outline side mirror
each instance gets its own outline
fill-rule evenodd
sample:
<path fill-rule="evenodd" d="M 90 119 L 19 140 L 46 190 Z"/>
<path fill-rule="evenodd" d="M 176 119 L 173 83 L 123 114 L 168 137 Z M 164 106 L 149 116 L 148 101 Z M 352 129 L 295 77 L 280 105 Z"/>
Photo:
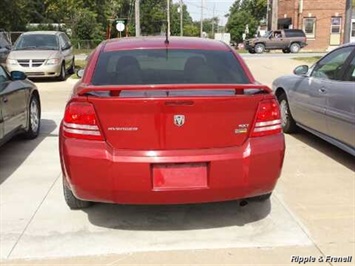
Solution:
<path fill-rule="evenodd" d="M 297 67 L 296 67 L 293 72 L 295 75 L 299 75 L 301 76 L 307 74 L 309 69 L 308 65 L 302 65 Z"/>
<path fill-rule="evenodd" d="M 77 76 L 80 78 L 82 78 L 84 74 L 84 69 L 79 69 L 77 72 Z"/>
<path fill-rule="evenodd" d="M 61 47 L 62 51 L 63 51 L 67 50 L 71 48 L 71 45 L 66 45 Z"/>
<path fill-rule="evenodd" d="M 13 71 L 9 74 L 11 75 L 11 80 L 15 81 L 18 80 L 24 80 L 28 77 L 27 76 L 24 72 L 18 71 Z"/>

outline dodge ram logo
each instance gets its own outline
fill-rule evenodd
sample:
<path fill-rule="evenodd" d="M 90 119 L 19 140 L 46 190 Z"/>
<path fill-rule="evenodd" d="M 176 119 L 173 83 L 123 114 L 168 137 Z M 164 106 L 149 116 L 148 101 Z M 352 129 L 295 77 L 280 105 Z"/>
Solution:
<path fill-rule="evenodd" d="M 183 115 L 174 115 L 174 124 L 179 127 L 183 126 L 185 122 L 185 116 Z"/>

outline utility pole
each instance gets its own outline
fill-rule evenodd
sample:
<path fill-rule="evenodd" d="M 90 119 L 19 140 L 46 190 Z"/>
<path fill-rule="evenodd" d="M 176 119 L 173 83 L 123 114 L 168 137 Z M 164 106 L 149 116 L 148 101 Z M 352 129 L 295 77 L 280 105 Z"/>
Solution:
<path fill-rule="evenodd" d="M 180 0 L 180 36 L 183 36 L 183 2 L 184 1 Z"/>
<path fill-rule="evenodd" d="M 140 24 L 140 0 L 135 0 L 135 27 L 136 37 L 139 37 L 141 33 Z"/>
<path fill-rule="evenodd" d="M 352 15 L 352 2 L 351 0 L 347 0 L 346 2 L 345 17 L 344 35 L 344 39 L 343 37 L 344 43 L 346 43 L 350 42 L 351 27 Z"/>
<path fill-rule="evenodd" d="M 278 0 L 272 0 L 272 24 L 271 29 L 273 30 L 277 30 L 278 26 Z"/>
<path fill-rule="evenodd" d="M 267 0 L 267 17 L 266 15 L 267 19 L 267 30 L 271 30 L 272 26 L 272 0 Z"/>
<path fill-rule="evenodd" d="M 200 29 L 200 36 L 202 39 L 203 35 L 203 10 L 204 0 L 201 0 L 201 14 Z"/>
<path fill-rule="evenodd" d="M 169 37 L 170 35 L 170 0 L 167 0 L 167 22 L 168 26 L 167 24 L 168 30 L 167 28 L 168 34 Z"/>
<path fill-rule="evenodd" d="M 298 15 L 297 20 L 298 20 L 297 26 L 300 30 L 302 28 L 302 24 L 303 10 L 303 0 L 299 0 L 298 7 Z"/>
<path fill-rule="evenodd" d="M 212 26 L 212 37 L 211 35 L 212 39 L 214 39 L 215 32 L 214 31 L 214 25 L 215 11 L 215 3 L 213 7 L 213 11 Z"/>

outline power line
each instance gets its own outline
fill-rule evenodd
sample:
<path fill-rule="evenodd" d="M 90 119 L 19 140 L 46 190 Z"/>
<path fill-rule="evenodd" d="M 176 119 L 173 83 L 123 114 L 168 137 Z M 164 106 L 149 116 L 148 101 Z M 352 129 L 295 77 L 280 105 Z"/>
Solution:
<path fill-rule="evenodd" d="M 185 0 L 186 5 L 188 4 L 195 7 L 199 8 L 203 7 L 202 8 L 211 12 L 211 13 L 213 12 L 213 8 L 210 8 L 206 6 L 193 3 L 189 1 L 187 1 Z M 215 9 L 214 11 L 218 13 L 226 13 L 226 12 L 221 10 Z M 189 13 L 191 13 L 190 11 Z"/>

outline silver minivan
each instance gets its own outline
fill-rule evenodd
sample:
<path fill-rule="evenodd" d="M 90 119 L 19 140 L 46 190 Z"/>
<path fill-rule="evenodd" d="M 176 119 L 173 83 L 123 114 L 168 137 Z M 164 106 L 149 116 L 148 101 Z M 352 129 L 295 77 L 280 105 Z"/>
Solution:
<path fill-rule="evenodd" d="M 53 77 L 59 80 L 65 80 L 66 74 L 70 74 L 74 73 L 75 63 L 73 52 L 73 48 L 68 37 L 64 32 L 54 31 L 34 31 L 30 32 L 25 32 L 18 38 L 6 60 L 6 66 L 9 72 L 16 70 L 19 71 L 25 72 L 29 78 Z"/>

